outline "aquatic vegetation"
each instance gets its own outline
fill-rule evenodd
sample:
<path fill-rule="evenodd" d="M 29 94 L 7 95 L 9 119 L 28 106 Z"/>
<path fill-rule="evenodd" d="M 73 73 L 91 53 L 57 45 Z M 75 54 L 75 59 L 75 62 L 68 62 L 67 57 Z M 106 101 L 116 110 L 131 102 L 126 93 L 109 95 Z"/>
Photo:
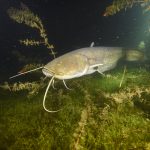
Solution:
<path fill-rule="evenodd" d="M 141 0 L 143 1 L 135 0 L 113 0 L 112 4 L 106 8 L 105 13 L 104 11 L 104 16 L 110 16 L 115 14 L 119 12 L 124 9 L 125 10 L 129 8 L 131 8 L 135 5 L 142 5 L 140 6 L 144 8 L 144 12 L 146 12 L 150 10 L 150 0 Z"/>
<path fill-rule="evenodd" d="M 71 147 L 71 149 L 77 149 L 75 150 L 79 149 L 84 148 L 80 143 L 81 143 L 81 139 L 82 141 L 84 137 L 85 138 L 86 133 L 85 129 L 87 124 L 87 122 L 90 116 L 91 112 L 91 105 L 92 107 L 91 97 L 89 93 L 87 92 L 89 91 L 84 90 L 85 98 L 86 99 L 84 107 L 85 106 L 85 108 L 83 108 L 83 109 L 81 113 L 80 119 L 78 123 L 78 125 L 73 134 L 72 144 L 70 145 Z"/>
<path fill-rule="evenodd" d="M 38 94 L 40 90 L 46 86 L 46 85 L 41 79 L 40 83 L 39 81 L 31 82 L 23 82 L 25 83 L 21 82 L 17 82 L 12 84 L 7 83 L 9 82 L 4 82 L 4 84 L 0 85 L 1 88 L 5 90 L 8 90 L 12 92 L 23 91 L 27 91 L 27 97 L 29 98 Z"/>
<path fill-rule="evenodd" d="M 19 9 L 11 7 L 12 8 L 9 8 L 7 12 L 8 12 L 9 17 L 18 23 L 22 24 L 22 23 L 28 26 L 37 30 L 38 31 L 41 38 L 40 40 L 28 39 L 23 40 L 19 40 L 21 44 L 23 44 L 26 46 L 38 46 L 42 44 L 43 46 L 43 43 L 46 47 L 48 49 L 52 52 L 49 53 L 52 54 L 55 59 L 55 57 L 56 52 L 52 49 L 54 49 L 54 46 L 53 45 L 49 43 L 47 34 L 42 22 L 40 18 L 29 9 L 25 4 L 21 3 L 21 7 Z M 6 82 L 4 83 L 5 84 L 0 86 L 5 89 L 7 89 L 6 88 L 12 91 L 16 91 L 25 90 L 29 91 L 29 96 L 36 95 L 41 88 L 42 90 L 43 85 L 46 85 L 43 83 L 43 79 L 41 77 L 40 81 L 29 82 L 21 83 L 23 82 L 15 83 L 11 84 L 11 85 Z M 38 64 L 32 63 L 33 64 L 28 64 L 23 67 L 19 72 L 20 73 L 22 73 L 34 68 L 36 68 L 42 66 L 42 64 Z M 18 57 L 19 60 L 28 62 L 29 58 L 25 58 L 25 57 L 17 51 L 13 53 Z"/>
<path fill-rule="evenodd" d="M 53 50 L 54 48 L 55 47 L 51 44 L 49 44 L 48 39 L 46 32 L 46 31 L 40 18 L 31 11 L 25 4 L 21 3 L 21 7 L 20 9 L 14 8 L 12 7 L 8 9 L 8 13 L 9 17 L 18 23 L 22 23 L 32 28 L 38 29 L 36 30 L 38 31 L 41 38 L 40 40 L 29 39 L 21 40 L 20 39 L 20 43 L 25 45 L 28 46 L 37 46 L 42 45 L 40 44 L 47 46 L 45 47 L 51 51 L 50 55 L 51 54 L 55 59 L 55 54 L 57 53 Z"/>
<path fill-rule="evenodd" d="M 16 82 L 11 83 L 7 82 L 5 82 L 2 84 L 0 86 L 2 89 L 12 91 L 10 92 L 25 91 L 23 90 L 27 91 L 27 95 L 29 98 L 38 94 L 40 90 L 44 88 L 47 84 L 44 82 L 45 78 L 44 77 L 40 77 L 42 78 L 38 79 L 38 81 L 33 81 L 32 79 L 32 81 Z M 43 64 L 28 64 L 24 66 L 19 72 L 19 73 L 23 73 L 34 68 L 40 67 Z M 35 73 L 38 74 L 38 72 Z"/>
<path fill-rule="evenodd" d="M 43 78 L 39 81 L 31 82 L 23 82 L 11 84 L 6 82 L 0 86 L 0 91 L 1 95 L 0 100 L 0 149 L 58 149 L 56 150 L 65 149 L 72 149 L 76 150 L 81 149 L 98 149 L 102 150 L 131 149 L 141 149 L 150 150 L 150 113 L 149 109 L 150 105 L 150 74 L 145 68 L 145 66 L 135 68 L 127 66 L 125 69 L 121 68 L 117 68 L 108 73 L 108 71 L 105 75 L 95 74 L 88 76 L 89 75 L 83 77 L 68 81 L 67 82 L 69 86 L 73 90 L 66 90 L 61 82 L 56 80 L 56 85 L 57 90 L 51 88 L 47 94 L 47 106 L 49 109 L 56 110 L 63 109 L 56 114 L 50 114 L 44 111 L 41 105 L 41 100 L 43 96 L 43 92 L 42 89 L 47 85 L 43 82 Z M 26 65 L 21 72 L 27 71 L 34 68 L 36 64 Z M 31 44 L 29 41 L 27 44 Z"/>
<path fill-rule="evenodd" d="M 144 41 L 140 41 L 139 46 L 138 44 L 138 48 L 141 50 L 144 50 L 146 45 L 145 46 L 145 42 Z"/>
<path fill-rule="evenodd" d="M 143 68 L 140 69 L 128 68 L 128 65 L 121 88 L 119 86 L 123 72 L 123 68 L 113 70 L 110 75 L 108 74 L 102 77 L 98 74 L 94 74 L 91 76 L 86 76 L 82 78 L 78 78 L 67 82 L 72 89 L 73 90 L 66 90 L 61 82 L 56 82 L 56 86 L 57 90 L 53 89 L 49 90 L 48 95 L 47 107 L 51 109 L 63 109 L 57 113 L 53 114 L 46 113 L 41 106 L 41 100 L 43 96 L 42 92 L 38 93 L 38 95 L 27 99 L 26 95 L 27 93 L 23 90 L 18 93 L 6 91 L 0 89 L 0 92 L 6 93 L 0 100 L 0 105 L 1 109 L 0 116 L 0 149 L 76 149 L 74 150 L 83 149 L 110 149 L 114 150 L 119 149 L 144 149 L 149 150 L 150 136 L 149 132 L 150 128 L 149 112 L 150 102 L 150 88 L 149 84 L 150 80 L 150 74 Z"/>
<path fill-rule="evenodd" d="M 138 101 L 145 101 L 145 98 L 147 97 L 144 97 L 142 98 L 143 95 L 149 95 L 150 91 L 150 88 L 149 87 L 145 87 L 139 86 L 141 87 L 137 86 L 133 86 L 135 87 L 127 87 L 122 90 L 122 88 L 119 92 L 118 90 L 118 93 L 109 93 L 107 94 L 109 95 L 105 94 L 106 98 L 109 98 L 115 101 L 115 102 L 122 103 L 124 102 L 122 101 L 130 101 L 134 99 L 135 98 L 140 100 Z"/>

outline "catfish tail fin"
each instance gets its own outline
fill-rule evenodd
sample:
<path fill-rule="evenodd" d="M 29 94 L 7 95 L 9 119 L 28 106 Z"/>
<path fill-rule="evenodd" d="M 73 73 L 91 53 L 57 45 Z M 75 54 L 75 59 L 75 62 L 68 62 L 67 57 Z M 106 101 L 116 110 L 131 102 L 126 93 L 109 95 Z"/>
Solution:
<path fill-rule="evenodd" d="M 145 59 L 145 55 L 143 51 L 137 50 L 126 50 L 125 53 L 125 60 L 130 61 L 144 61 Z"/>

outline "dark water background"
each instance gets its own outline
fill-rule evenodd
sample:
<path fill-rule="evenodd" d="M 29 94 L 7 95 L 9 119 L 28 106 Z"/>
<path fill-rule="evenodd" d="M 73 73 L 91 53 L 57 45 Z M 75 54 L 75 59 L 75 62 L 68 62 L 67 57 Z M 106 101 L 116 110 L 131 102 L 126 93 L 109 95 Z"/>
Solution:
<path fill-rule="evenodd" d="M 107 2 L 104 0 L 84 1 L 50 0 L 28 0 L 24 1 L 16 0 L 0 0 L 0 47 L 1 51 L 0 56 L 0 63 L 1 77 L 0 82 L 7 80 L 9 76 L 16 74 L 16 72 L 24 66 L 27 62 L 19 62 L 17 58 L 13 54 L 14 51 L 19 51 L 23 55 L 34 60 L 33 58 L 36 58 L 35 63 L 41 62 L 45 64 L 53 58 L 48 55 L 48 51 L 45 47 L 39 46 L 41 47 L 26 47 L 20 44 L 18 40 L 28 38 L 39 39 L 39 36 L 35 29 L 33 29 L 25 25 L 17 23 L 10 19 L 7 13 L 7 11 L 10 7 L 19 8 L 21 1 L 25 4 L 36 14 L 40 17 L 47 32 L 49 40 L 55 47 L 55 51 L 59 52 L 57 56 L 82 47 L 87 47 L 94 41 L 96 46 L 119 46 L 123 47 L 136 48 L 140 41 L 145 40 L 146 36 L 145 31 L 147 27 L 146 20 L 148 16 L 144 16 L 141 7 L 136 6 L 126 11 L 122 11 L 114 16 L 106 17 L 103 16 L 105 9 L 112 1 Z M 32 61 L 28 63 L 33 63 Z"/>

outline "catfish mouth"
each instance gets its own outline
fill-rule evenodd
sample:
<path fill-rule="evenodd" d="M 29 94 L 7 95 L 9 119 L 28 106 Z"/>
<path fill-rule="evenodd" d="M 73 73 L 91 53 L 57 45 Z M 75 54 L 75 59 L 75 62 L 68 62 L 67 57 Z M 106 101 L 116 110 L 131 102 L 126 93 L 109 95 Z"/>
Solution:
<path fill-rule="evenodd" d="M 52 77 L 55 76 L 57 78 L 62 80 L 65 79 L 64 76 L 64 74 L 59 72 L 58 74 L 58 72 L 56 73 L 57 72 L 51 69 L 48 69 L 44 67 L 42 70 L 43 74 L 48 77 Z"/>
<path fill-rule="evenodd" d="M 50 77 L 54 76 L 55 73 L 51 70 L 48 69 L 44 67 L 42 70 L 43 74 L 48 77 Z"/>
<path fill-rule="evenodd" d="M 75 78 L 73 77 L 78 77 L 78 73 L 77 75 L 65 75 L 62 73 L 58 73 L 56 74 L 53 70 L 49 69 L 48 69 L 44 67 L 42 70 L 43 74 L 48 77 L 53 77 L 54 76 L 59 79 L 61 80 Z M 79 74 L 79 76 L 80 76 L 80 75 Z"/>

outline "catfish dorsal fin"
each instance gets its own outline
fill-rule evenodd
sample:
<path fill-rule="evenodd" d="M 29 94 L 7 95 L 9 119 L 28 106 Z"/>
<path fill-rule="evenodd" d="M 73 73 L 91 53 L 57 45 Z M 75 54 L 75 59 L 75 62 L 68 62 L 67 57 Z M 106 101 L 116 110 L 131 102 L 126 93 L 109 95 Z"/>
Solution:
<path fill-rule="evenodd" d="M 94 47 L 94 44 L 96 43 L 92 42 L 90 46 L 90 47 Z"/>

